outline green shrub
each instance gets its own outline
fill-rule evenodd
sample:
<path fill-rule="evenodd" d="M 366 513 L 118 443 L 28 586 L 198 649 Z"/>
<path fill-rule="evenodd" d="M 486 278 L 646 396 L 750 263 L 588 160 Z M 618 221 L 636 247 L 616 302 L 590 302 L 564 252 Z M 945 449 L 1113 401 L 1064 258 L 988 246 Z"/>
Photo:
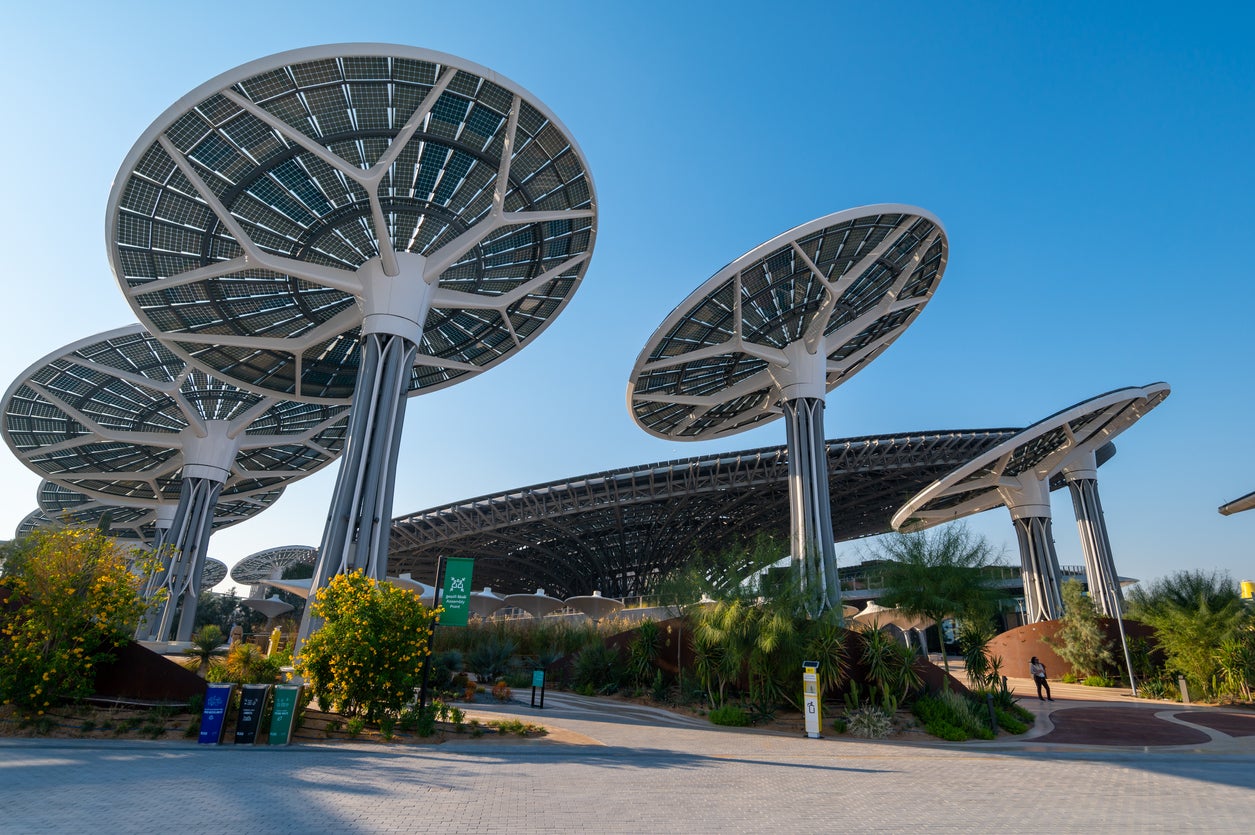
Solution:
<path fill-rule="evenodd" d="M 1078 676 L 1071 672 L 1063 674 L 1060 679 L 1061 682 L 1066 683 L 1078 683 Z"/>
<path fill-rule="evenodd" d="M 615 693 L 624 677 L 625 666 L 617 650 L 600 642 L 585 647 L 576 657 L 573 673 L 574 682 L 577 688 L 591 688 L 590 695 L 600 692 Z"/>
<path fill-rule="evenodd" d="M 737 705 L 724 705 L 710 710 L 709 719 L 714 724 L 724 726 L 742 727 L 750 725 L 750 715 Z"/>
<path fill-rule="evenodd" d="M 942 691 L 935 696 L 921 696 L 912 707 L 913 714 L 920 719 L 928 733 L 953 742 L 974 737 L 991 740 L 995 735 L 988 725 L 988 715 L 981 716 L 980 708 L 966 697 L 950 691 Z"/>
<path fill-rule="evenodd" d="M 1138 686 L 1138 697 L 1153 699 L 1172 699 L 1180 693 L 1166 682 L 1160 679 L 1147 679 L 1140 682 Z"/>
<path fill-rule="evenodd" d="M 970 738 L 969 734 L 963 729 L 954 725 L 943 719 L 937 718 L 925 723 L 925 730 L 932 735 L 948 741 L 965 741 Z"/>
<path fill-rule="evenodd" d="M 1024 733 L 1029 729 L 1029 725 L 1021 721 L 1009 711 L 995 708 L 995 711 L 999 726 L 1004 730 L 1012 734 L 1020 734 Z"/>
<path fill-rule="evenodd" d="M 891 717 L 879 707 L 869 705 L 850 712 L 846 714 L 846 720 L 850 734 L 859 738 L 874 739 L 885 739 L 892 733 L 892 724 Z"/>
<path fill-rule="evenodd" d="M 465 663 L 469 670 L 475 673 L 480 681 L 495 680 L 504 676 L 509 670 L 511 661 L 516 651 L 517 645 L 515 641 L 504 637 L 499 637 L 483 642 L 465 654 Z"/>
<path fill-rule="evenodd" d="M 833 720 L 832 725 L 833 730 L 838 734 L 845 733 L 849 727 L 843 718 L 838 717 Z"/>
<path fill-rule="evenodd" d="M 665 681 L 662 670 L 658 669 L 655 673 L 651 687 L 651 697 L 654 702 L 662 702 L 667 701 L 668 695 L 668 688 Z"/>
<path fill-rule="evenodd" d="M 79 699 L 92 693 L 96 666 L 114 656 L 114 650 L 128 641 L 144 608 L 139 591 L 145 579 L 132 573 L 125 552 L 97 529 L 68 529 L 36 532 L 26 539 L 6 547 L 0 557 L 5 569 L 0 584 L 21 606 L 0 608 L 0 704 L 13 704 L 18 711 L 36 716 L 62 701 Z M 152 560 L 137 560 L 143 571 L 151 570 Z"/>
<path fill-rule="evenodd" d="M 357 716 L 348 720 L 345 725 L 345 731 L 351 738 L 355 738 L 363 731 L 365 724 L 363 717 Z"/>
<path fill-rule="evenodd" d="M 306 639 L 297 662 L 297 671 L 311 683 L 320 701 L 347 715 L 363 714 L 370 720 L 399 715 L 421 683 L 422 663 L 428 652 L 435 615 L 412 594 L 384 581 L 377 583 L 359 571 L 335 575 L 326 587 L 317 592 L 313 612 L 324 624 Z"/>
<path fill-rule="evenodd" d="M 1086 686 L 1097 687 L 1114 687 L 1118 686 L 1118 682 L 1111 678 L 1101 675 L 1092 675 L 1085 678 L 1081 683 Z"/>
<path fill-rule="evenodd" d="M 657 621 L 647 619 L 641 622 L 628 647 L 628 671 L 632 681 L 639 685 L 643 685 L 654 677 L 657 662 L 662 646 L 662 635 Z"/>

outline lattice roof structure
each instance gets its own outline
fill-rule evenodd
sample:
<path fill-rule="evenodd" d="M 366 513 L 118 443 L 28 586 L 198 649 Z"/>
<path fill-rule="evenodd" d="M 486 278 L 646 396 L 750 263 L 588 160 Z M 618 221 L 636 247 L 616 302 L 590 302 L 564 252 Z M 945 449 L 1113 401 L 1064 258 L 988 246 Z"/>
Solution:
<path fill-rule="evenodd" d="M 334 460 L 343 447 L 347 410 L 341 406 L 298 403 L 249 393 L 196 370 L 136 324 L 75 342 L 35 363 L 14 382 L 4 396 L 0 433 L 21 462 L 47 479 L 104 502 L 178 502 L 186 463 L 210 465 L 197 457 L 205 451 L 215 468 L 226 471 L 222 498 L 240 497 L 263 506 L 272 503 L 285 483 L 310 474 Z M 238 450 L 223 462 L 217 451 L 205 450 L 217 437 Z"/>
<path fill-rule="evenodd" d="M 475 582 L 501 592 L 529 592 L 540 586 L 555 596 L 587 595 L 597 590 L 613 598 L 647 593 L 659 577 L 690 562 L 699 551 L 713 554 L 751 538 L 760 531 L 786 537 L 789 523 L 787 448 L 781 446 L 676 460 L 591 474 L 478 497 L 394 519 L 388 573 L 412 572 L 415 576 L 434 576 L 437 555 L 476 557 Z M 828 441 L 826 448 L 831 502 L 842 510 L 838 538 L 843 541 L 888 532 L 893 511 L 927 483 L 976 455 L 1016 435 L 1016 428 L 902 434 Z M 763 566 L 744 566 L 747 572 Z"/>
<path fill-rule="evenodd" d="M 111 266 L 138 317 L 181 355 L 244 387 L 298 399 L 349 400 L 357 380 L 362 317 L 387 304 L 385 284 L 406 284 L 402 296 L 431 284 L 430 310 L 411 310 L 423 333 L 407 388 L 412 392 L 439 389 L 496 365 L 544 329 L 567 303 L 587 268 L 595 237 L 595 193 L 582 153 L 566 128 L 535 96 L 491 70 L 441 52 L 390 44 L 336 44 L 276 54 L 235 68 L 205 83 L 175 103 L 148 128 L 123 162 L 109 199 L 106 226 Z"/>
<path fill-rule="evenodd" d="M 710 277 L 669 315 L 649 339 L 631 372 L 627 395 L 629 412 L 646 432 L 672 440 L 694 440 L 732 435 L 781 416 L 781 402 L 799 396 L 791 389 L 814 388 L 806 395 L 822 397 L 878 357 L 915 319 L 931 297 L 945 269 L 949 245 L 939 221 L 924 209 L 885 203 L 838 212 L 801 225 L 751 250 Z"/>

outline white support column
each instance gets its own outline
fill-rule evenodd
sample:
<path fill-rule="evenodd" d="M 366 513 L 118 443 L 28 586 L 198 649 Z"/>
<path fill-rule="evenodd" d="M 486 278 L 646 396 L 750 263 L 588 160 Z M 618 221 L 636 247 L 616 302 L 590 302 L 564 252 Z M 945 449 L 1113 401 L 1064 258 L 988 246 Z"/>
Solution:
<path fill-rule="evenodd" d="M 1031 473 L 1025 473 L 998 488 L 1011 514 L 1019 546 L 1026 607 L 1026 621 L 1030 623 L 1058 619 L 1063 611 L 1060 588 L 1060 569 L 1053 539 L 1048 487 L 1048 482 L 1037 478 Z"/>
<path fill-rule="evenodd" d="M 397 253 L 400 276 L 387 276 L 378 258 L 367 263 L 361 270 L 364 315 L 358 377 L 351 406 L 346 442 L 311 585 L 310 600 L 338 574 L 361 570 L 375 581 L 385 579 L 397 459 L 411 374 L 436 286 L 424 280 L 425 259 L 419 254 Z M 306 605 L 297 639 L 300 643 L 318 626 L 312 616 L 312 605 Z"/>
<path fill-rule="evenodd" d="M 233 427 L 227 421 L 209 420 L 199 430 L 189 427 L 183 431 L 180 443 L 185 463 L 181 472 L 180 498 L 164 542 L 171 557 L 163 585 L 167 593 L 149 640 L 166 641 L 169 637 L 178 601 L 182 601 L 175 641 L 187 642 L 192 637 L 215 506 L 239 450 L 241 437 L 232 437 Z"/>
<path fill-rule="evenodd" d="M 1062 473 L 1071 493 L 1080 541 L 1083 553 L 1089 593 L 1101 614 L 1108 617 L 1119 617 L 1123 607 L 1123 601 L 1097 486 L 1097 465 L 1093 450 L 1085 450 L 1074 455 L 1062 468 Z"/>
<path fill-rule="evenodd" d="M 808 615 L 815 617 L 832 608 L 841 608 L 832 523 L 824 426 L 827 362 L 824 340 L 821 333 L 812 350 L 808 350 L 805 339 L 786 345 L 787 364 L 771 369 L 770 374 L 779 386 L 783 399 L 780 405 L 785 418 L 787 438 L 791 521 L 790 533 L 791 553 L 799 570 L 802 599 Z"/>

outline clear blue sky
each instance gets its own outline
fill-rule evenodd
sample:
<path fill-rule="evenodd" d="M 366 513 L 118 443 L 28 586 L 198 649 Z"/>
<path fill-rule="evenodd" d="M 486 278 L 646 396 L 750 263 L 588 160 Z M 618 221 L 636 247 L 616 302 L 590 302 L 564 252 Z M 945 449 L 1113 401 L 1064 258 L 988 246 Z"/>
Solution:
<path fill-rule="evenodd" d="M 599 242 L 584 284 L 562 316 L 526 351 L 470 382 L 410 401 L 395 506 L 397 515 L 476 495 L 608 468 L 784 442 L 779 422 L 718 443 L 665 443 L 635 428 L 623 404 L 628 373 L 644 342 L 669 311 L 722 265 L 767 239 L 824 213 L 875 202 L 906 202 L 934 211 L 946 226 L 951 246 L 948 270 L 927 310 L 883 356 L 828 398 L 827 436 L 1023 425 L 1107 390 L 1162 380 L 1174 387 L 1167 402 L 1118 440 L 1119 454 L 1103 469 L 1100 487 L 1120 573 L 1149 580 L 1182 567 L 1222 568 L 1238 579 L 1255 579 L 1255 511 L 1221 518 L 1216 506 L 1255 489 L 1250 289 L 1255 145 L 1255 14 L 1247 4 L 1111 3 L 950 3 L 408 2 L 267 4 L 69 3 L 52 1 L 9 7 L 0 36 L 7 116 L 0 134 L 0 247 L 6 266 L 0 385 L 70 341 L 135 321 L 106 265 L 103 217 L 111 180 L 138 135 L 177 98 L 222 71 L 274 52 L 320 43 L 374 41 L 410 44 L 456 54 L 505 74 L 544 101 L 573 132 L 589 160 L 600 202 Z M 331 470 L 293 486 L 275 509 L 214 537 L 210 553 L 229 564 L 264 547 L 318 543 L 333 478 Z M 6 536 L 34 506 L 37 479 L 6 452 L 0 456 L 0 535 Z M 1055 494 L 1055 536 L 1062 563 L 1081 563 L 1069 499 Z M 999 508 L 972 522 L 1017 559 L 1009 516 Z"/>

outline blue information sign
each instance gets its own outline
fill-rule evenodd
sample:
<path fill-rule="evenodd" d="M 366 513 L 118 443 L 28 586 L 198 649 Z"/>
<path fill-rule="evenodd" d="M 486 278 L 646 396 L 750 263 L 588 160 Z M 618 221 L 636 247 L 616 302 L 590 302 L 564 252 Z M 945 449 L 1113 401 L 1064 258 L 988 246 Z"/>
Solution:
<path fill-rule="evenodd" d="M 233 684 L 209 684 L 206 690 L 198 740 L 199 744 L 220 744 L 224 730 L 226 713 L 234 686 Z"/>

